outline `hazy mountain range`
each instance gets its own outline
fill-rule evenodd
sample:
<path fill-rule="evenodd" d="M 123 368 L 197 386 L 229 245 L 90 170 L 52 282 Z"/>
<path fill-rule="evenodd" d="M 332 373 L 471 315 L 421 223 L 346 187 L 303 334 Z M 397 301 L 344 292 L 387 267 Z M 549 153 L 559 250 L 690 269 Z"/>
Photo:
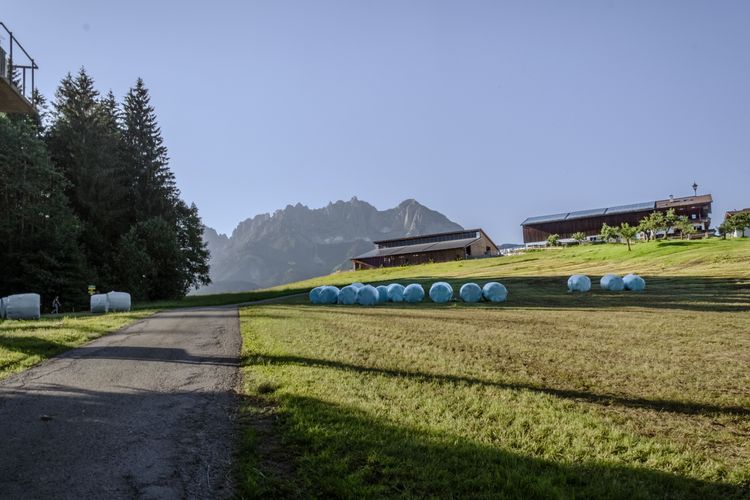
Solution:
<path fill-rule="evenodd" d="M 211 276 L 214 283 L 201 289 L 196 293 L 217 293 L 262 288 L 323 275 L 351 267 L 350 258 L 374 248 L 372 241 L 377 240 L 464 229 L 439 212 L 432 210 L 412 199 L 406 200 L 394 208 L 380 211 L 370 204 L 355 198 L 348 201 L 337 201 L 322 208 L 312 209 L 300 204 L 288 206 L 271 214 L 261 214 L 240 223 L 230 236 L 217 233 L 213 228 L 205 227 L 204 238 L 211 253 Z"/>

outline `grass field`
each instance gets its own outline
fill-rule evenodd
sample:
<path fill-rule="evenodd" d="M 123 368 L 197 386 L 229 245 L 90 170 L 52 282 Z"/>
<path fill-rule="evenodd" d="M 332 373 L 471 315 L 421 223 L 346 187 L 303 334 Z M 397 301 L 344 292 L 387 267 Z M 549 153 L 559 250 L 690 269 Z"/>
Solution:
<path fill-rule="evenodd" d="M 373 497 L 468 497 L 747 498 L 750 491 L 750 241 L 713 241 L 637 244 L 633 253 L 613 245 L 530 253 L 524 256 L 338 274 L 285 287 L 294 291 L 325 283 L 451 280 L 455 283 L 497 279 L 508 286 L 510 295 L 506 304 L 386 305 L 373 308 L 309 305 L 302 299 L 242 309 L 245 439 L 241 453 L 240 484 L 244 496 Z M 575 295 L 565 292 L 566 275 L 582 270 L 596 278 L 606 272 L 638 272 L 648 279 L 647 292 L 612 294 L 595 289 L 589 294 Z"/>
<path fill-rule="evenodd" d="M 26 369 L 46 359 L 83 344 L 112 331 L 116 330 L 129 323 L 152 314 L 155 311 L 146 309 L 127 313 L 116 313 L 104 315 L 72 315 L 46 316 L 37 321 L 0 321 L 0 380 L 12 374 Z"/>

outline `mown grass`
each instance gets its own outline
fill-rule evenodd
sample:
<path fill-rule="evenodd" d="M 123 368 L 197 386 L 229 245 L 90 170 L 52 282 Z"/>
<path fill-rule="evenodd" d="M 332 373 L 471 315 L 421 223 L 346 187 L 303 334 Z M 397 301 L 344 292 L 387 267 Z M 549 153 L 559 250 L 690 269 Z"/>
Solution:
<path fill-rule="evenodd" d="M 73 315 L 45 316 L 37 321 L 0 321 L 0 380 L 12 374 L 26 369 L 46 359 L 83 344 L 153 313 L 154 311 L 145 309 L 127 313 L 115 313 L 104 315 L 77 314 Z"/>
<path fill-rule="evenodd" d="M 750 492 L 750 247 L 745 241 L 638 245 L 632 256 L 600 258 L 621 249 L 604 246 L 505 258 L 336 275 L 304 284 L 450 279 L 458 284 L 470 278 L 480 282 L 496 278 L 509 286 L 509 301 L 503 304 L 388 305 L 371 308 L 308 305 L 303 299 L 242 309 L 245 441 L 240 456 L 240 488 L 242 496 L 367 497 L 470 497 L 747 498 Z M 638 272 L 648 277 L 647 292 L 614 294 L 595 289 L 586 295 L 565 292 L 566 275 L 585 269 L 594 278 L 605 272 Z"/>

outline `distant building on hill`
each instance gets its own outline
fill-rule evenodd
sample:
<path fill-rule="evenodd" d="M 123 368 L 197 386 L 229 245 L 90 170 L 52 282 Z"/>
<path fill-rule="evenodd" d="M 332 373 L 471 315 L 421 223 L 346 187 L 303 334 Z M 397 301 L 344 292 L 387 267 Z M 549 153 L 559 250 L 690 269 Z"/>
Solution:
<path fill-rule="evenodd" d="M 560 213 L 542 216 L 529 217 L 522 223 L 524 243 L 528 244 L 532 243 L 545 242 L 548 236 L 558 234 L 561 240 L 570 239 L 574 233 L 582 232 L 590 239 L 594 240 L 605 223 L 611 226 L 618 226 L 623 223 L 627 223 L 633 226 L 638 225 L 643 218 L 655 211 L 666 212 L 673 208 L 678 216 L 686 216 L 699 232 L 707 232 L 710 226 L 710 221 L 712 198 L 711 194 L 697 195 L 678 198 L 671 197 L 668 199 L 603 208 Z"/>
<path fill-rule="evenodd" d="M 354 269 L 362 269 L 411 265 L 435 262 L 443 262 L 482 257 L 499 256 L 498 248 L 482 229 L 471 229 L 458 231 L 378 241 L 373 242 L 377 248 L 351 259 Z"/>
<path fill-rule="evenodd" d="M 750 227 L 746 227 L 742 230 L 736 229 L 729 235 L 736 237 L 750 237 Z M 743 208 L 745 209 L 727 211 L 725 215 L 725 220 L 731 216 L 740 213 L 750 213 L 750 208 Z"/>

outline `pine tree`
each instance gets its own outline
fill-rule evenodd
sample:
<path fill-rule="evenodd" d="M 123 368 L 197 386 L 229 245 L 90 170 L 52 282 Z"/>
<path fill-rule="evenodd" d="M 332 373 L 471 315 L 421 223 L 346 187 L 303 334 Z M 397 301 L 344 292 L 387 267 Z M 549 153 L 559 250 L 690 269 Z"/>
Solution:
<path fill-rule="evenodd" d="M 55 295 L 59 295 L 64 304 L 72 305 L 85 296 L 85 283 L 87 276 L 84 259 L 76 240 L 80 227 L 65 197 L 66 179 L 53 166 L 33 118 L 16 116 L 11 118 L 0 115 L 0 177 L 3 181 L 0 185 L 0 256 L 3 267 L 3 278 L 0 282 L 0 295 L 33 291 L 42 294 L 43 304 L 49 303 Z"/>
<path fill-rule="evenodd" d="M 107 287 L 111 284 L 109 263 L 122 235 L 130 228 L 132 207 L 129 203 L 126 163 L 127 158 L 125 144 L 118 126 L 117 106 L 111 95 L 101 99 L 93 81 L 82 68 L 75 77 L 69 74 L 63 79 L 57 91 L 47 135 L 47 143 L 53 162 L 67 179 L 67 194 L 72 207 L 82 224 L 81 241 L 89 261 L 96 269 L 100 287 Z"/>

